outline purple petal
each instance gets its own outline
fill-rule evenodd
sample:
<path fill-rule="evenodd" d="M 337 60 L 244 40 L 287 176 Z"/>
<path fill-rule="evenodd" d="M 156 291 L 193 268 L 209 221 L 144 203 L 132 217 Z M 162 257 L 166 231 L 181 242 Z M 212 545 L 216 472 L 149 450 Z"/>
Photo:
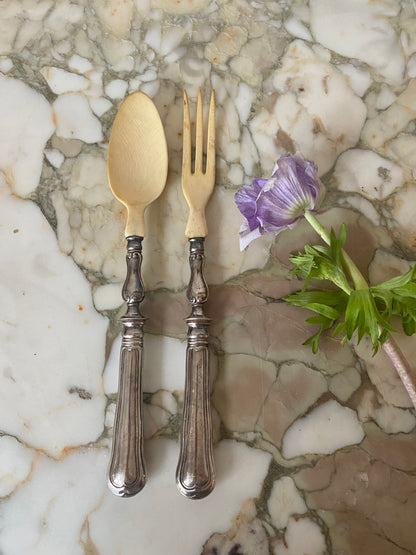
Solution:
<path fill-rule="evenodd" d="M 256 239 L 262 235 L 261 230 L 258 228 L 251 230 L 245 221 L 240 228 L 240 251 L 244 250 L 249 244 L 252 240 Z"/>
<path fill-rule="evenodd" d="M 257 195 L 261 193 L 261 191 L 264 187 L 268 181 L 267 179 L 256 179 L 258 178 L 254 179 L 252 184 L 253 188 L 257 194 Z"/>
<path fill-rule="evenodd" d="M 258 226 L 256 218 L 257 205 L 256 203 L 258 195 L 253 187 L 249 186 L 244 186 L 235 194 L 235 201 L 239 210 L 246 219 L 248 221 L 250 229 L 253 229 Z"/>
<path fill-rule="evenodd" d="M 306 210 L 314 210 L 318 208 L 324 194 L 324 188 L 318 177 L 318 167 L 312 162 L 304 159 L 301 154 L 283 156 L 277 161 L 270 179 L 254 179 L 252 187 L 245 186 L 236 194 L 235 198 L 238 208 L 245 217 L 247 221 L 244 228 L 240 232 L 246 245 L 254 238 L 264 233 L 269 232 L 277 234 L 287 227 L 292 227 L 300 217 L 302 217 Z"/>

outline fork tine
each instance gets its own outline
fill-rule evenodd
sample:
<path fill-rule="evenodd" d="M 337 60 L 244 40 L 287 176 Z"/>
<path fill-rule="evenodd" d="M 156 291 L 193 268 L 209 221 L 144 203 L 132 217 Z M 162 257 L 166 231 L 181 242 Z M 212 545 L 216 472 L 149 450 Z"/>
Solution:
<path fill-rule="evenodd" d="M 195 173 L 202 173 L 203 167 L 203 117 L 202 94 L 200 89 L 199 91 L 197 105 L 196 129 L 195 138 Z"/>
<path fill-rule="evenodd" d="M 191 173 L 191 135 L 189 105 L 188 97 L 186 91 L 184 91 L 184 99 L 183 122 L 183 145 L 182 168 L 182 175 Z"/>
<path fill-rule="evenodd" d="M 215 138 L 215 92 L 213 89 L 211 96 L 209 112 L 208 124 L 207 145 L 207 152 L 206 173 L 212 177 L 214 177 L 215 171 Z"/>

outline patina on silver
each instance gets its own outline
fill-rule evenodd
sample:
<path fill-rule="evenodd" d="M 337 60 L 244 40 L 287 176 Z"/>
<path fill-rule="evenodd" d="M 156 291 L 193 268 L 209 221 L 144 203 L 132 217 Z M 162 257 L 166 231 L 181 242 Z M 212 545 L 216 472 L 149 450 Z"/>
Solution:
<path fill-rule="evenodd" d="M 184 92 L 183 158 L 182 163 L 182 188 L 190 209 L 186 232 L 190 247 L 189 261 L 191 273 L 187 293 L 187 297 L 191 305 L 191 314 L 186 320 L 188 326 L 183 417 L 179 459 L 176 474 L 177 487 L 184 496 L 193 499 L 205 498 L 215 487 L 215 470 L 213 454 L 212 424 L 210 401 L 209 360 L 209 344 L 208 327 L 211 320 L 205 316 L 203 307 L 208 297 L 208 287 L 203 273 L 204 263 L 204 239 L 207 234 L 207 226 L 205 218 L 205 207 L 213 191 L 215 179 L 215 94 L 211 96 L 208 125 L 206 166 L 203 170 L 203 134 L 202 101 L 201 92 L 198 97 L 196 127 L 195 164 L 194 172 L 191 167 L 191 129 L 188 98 Z"/>
<path fill-rule="evenodd" d="M 215 483 L 215 472 L 212 445 L 212 429 L 210 399 L 208 326 L 211 320 L 204 315 L 203 306 L 208 297 L 208 289 L 203 273 L 204 259 L 204 238 L 191 238 L 189 259 L 191 272 L 190 282 L 187 291 L 187 297 L 191 305 L 191 314 L 186 320 L 188 325 L 185 386 L 180 458 L 177 469 L 177 485 L 180 492 L 187 497 L 197 499 L 205 497 L 213 490 Z"/>
<path fill-rule="evenodd" d="M 142 253 L 142 237 L 138 236 L 127 237 L 127 273 L 122 292 L 123 299 L 127 302 L 127 309 L 125 314 L 121 319 L 123 326 L 122 344 L 120 352 L 119 395 L 114 425 L 113 436 L 112 456 L 109 472 L 109 487 L 116 495 L 127 497 L 134 495 L 144 487 L 146 480 L 146 473 L 143 452 L 142 386 L 142 372 L 137 370 L 142 368 L 143 338 L 143 328 L 145 319 L 140 312 L 140 304 L 144 298 L 144 288 L 141 275 Z"/>

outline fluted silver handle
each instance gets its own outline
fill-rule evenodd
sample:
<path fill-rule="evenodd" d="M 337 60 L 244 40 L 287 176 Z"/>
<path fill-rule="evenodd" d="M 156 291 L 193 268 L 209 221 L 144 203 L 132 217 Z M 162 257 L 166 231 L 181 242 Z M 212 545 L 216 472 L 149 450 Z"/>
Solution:
<path fill-rule="evenodd" d="M 144 487 L 146 480 L 146 475 L 143 451 L 142 380 L 143 328 L 145 320 L 140 313 L 139 306 L 144 297 L 144 289 L 141 277 L 142 252 L 141 247 L 142 237 L 134 236 L 127 238 L 127 275 L 123 290 L 123 297 L 127 304 L 126 314 L 121 318 L 123 325 L 123 334 L 120 355 L 119 384 L 118 399 L 113 434 L 113 440 L 109 471 L 109 489 L 118 496 L 127 497 L 133 496 Z"/>
<path fill-rule="evenodd" d="M 203 306 L 208 296 L 208 289 L 203 274 L 204 252 L 204 238 L 192 238 L 190 242 L 190 258 L 191 276 L 187 294 L 192 307 L 191 315 L 187 318 L 188 328 L 188 338 L 186 358 L 186 368 L 183 415 L 182 430 L 180 444 L 180 454 L 176 474 L 176 481 L 179 491 L 188 498 L 199 499 L 207 496 L 213 489 L 215 485 L 215 471 L 213 455 L 211 409 L 210 404 L 208 326 L 210 321 L 203 313 Z"/>

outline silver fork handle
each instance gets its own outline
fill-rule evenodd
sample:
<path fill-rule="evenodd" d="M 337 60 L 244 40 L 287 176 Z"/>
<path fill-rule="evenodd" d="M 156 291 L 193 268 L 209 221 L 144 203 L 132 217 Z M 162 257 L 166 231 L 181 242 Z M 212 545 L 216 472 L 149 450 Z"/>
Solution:
<path fill-rule="evenodd" d="M 208 289 L 203 275 L 204 253 L 204 238 L 191 238 L 190 243 L 190 258 L 191 276 L 188 288 L 187 295 L 192 307 L 191 315 L 187 318 L 188 328 L 188 338 L 186 358 L 186 370 L 182 430 L 180 444 L 180 454 L 176 474 L 176 481 L 178 489 L 184 496 L 194 499 L 200 499 L 207 496 L 213 489 L 215 485 L 215 472 L 213 455 L 211 410 L 210 403 L 209 370 L 208 326 L 210 321 L 203 313 L 203 306 L 208 296 Z"/>
<path fill-rule="evenodd" d="M 146 479 L 145 463 L 143 453 L 142 382 L 143 327 L 145 320 L 140 313 L 139 306 L 144 297 L 144 289 L 141 277 L 141 264 L 142 260 L 141 247 L 142 237 L 134 236 L 127 238 L 127 275 L 123 290 L 123 297 L 127 304 L 126 314 L 121 318 L 124 327 L 120 353 L 119 386 L 118 399 L 113 434 L 113 440 L 109 471 L 109 489 L 118 496 L 127 497 L 135 495 L 144 487 Z"/>

